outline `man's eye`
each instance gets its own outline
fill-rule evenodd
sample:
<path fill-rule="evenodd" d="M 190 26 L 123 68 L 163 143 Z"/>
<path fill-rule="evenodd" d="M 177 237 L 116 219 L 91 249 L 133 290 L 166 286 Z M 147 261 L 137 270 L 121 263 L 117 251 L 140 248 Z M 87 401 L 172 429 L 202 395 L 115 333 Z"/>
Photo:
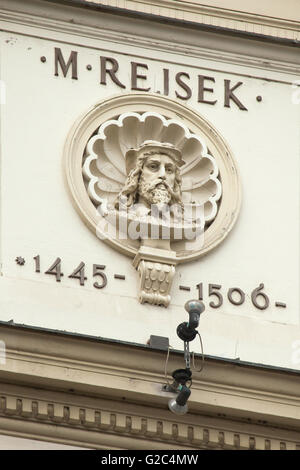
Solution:
<path fill-rule="evenodd" d="M 167 172 L 169 173 L 173 173 L 173 168 L 169 167 L 168 169 L 167 167 Z"/>
<path fill-rule="evenodd" d="M 153 170 L 156 170 L 157 169 L 157 165 L 153 164 L 151 166 L 150 164 L 150 168 Z"/>

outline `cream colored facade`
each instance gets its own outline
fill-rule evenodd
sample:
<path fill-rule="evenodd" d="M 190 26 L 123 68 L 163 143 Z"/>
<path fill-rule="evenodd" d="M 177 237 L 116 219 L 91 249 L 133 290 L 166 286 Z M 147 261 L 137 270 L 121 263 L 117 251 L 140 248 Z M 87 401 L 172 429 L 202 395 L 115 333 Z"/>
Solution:
<path fill-rule="evenodd" d="M 3 436 L 32 439 L 80 448 L 113 449 L 298 449 L 300 444 L 299 417 L 300 330 L 299 325 L 299 136 L 300 113 L 299 84 L 299 6 L 296 1 L 276 2 L 197 1 L 68 1 L 64 2 L 0 0 L 1 47 L 1 199 L 0 432 Z M 133 138 L 161 140 L 171 126 L 171 121 L 175 123 L 167 138 L 174 139 L 183 128 L 187 146 L 182 145 L 183 155 L 193 161 L 192 137 L 196 136 L 217 170 L 213 184 L 205 172 L 205 184 L 221 187 L 222 195 L 212 201 L 210 192 L 191 179 L 203 171 L 196 166 L 184 185 L 217 210 L 208 222 L 202 247 L 189 249 L 179 241 L 169 258 L 151 255 L 146 261 L 175 266 L 168 308 L 137 301 L 143 286 L 132 260 L 139 249 L 135 243 L 104 242 L 99 236 L 99 215 L 95 210 L 95 195 L 101 197 L 117 186 L 114 177 L 98 179 L 95 194 L 89 186 L 95 167 L 86 165 L 89 154 L 86 145 L 94 139 L 98 129 L 108 129 L 99 141 L 117 176 L 123 162 L 117 159 L 116 140 L 122 144 Z M 184 366 L 182 341 L 176 335 L 177 324 L 187 320 L 183 304 L 201 295 L 206 306 L 199 325 L 206 357 L 203 372 L 193 371 L 193 384 L 188 413 L 179 419 L 166 408 L 171 395 L 162 388 L 173 370 Z M 149 347 L 150 335 L 169 337 L 170 352 L 167 364 L 167 352 Z M 195 341 L 189 346 L 196 352 L 196 367 L 201 359 L 201 346 Z M 98 169 L 103 170 L 100 153 Z"/>

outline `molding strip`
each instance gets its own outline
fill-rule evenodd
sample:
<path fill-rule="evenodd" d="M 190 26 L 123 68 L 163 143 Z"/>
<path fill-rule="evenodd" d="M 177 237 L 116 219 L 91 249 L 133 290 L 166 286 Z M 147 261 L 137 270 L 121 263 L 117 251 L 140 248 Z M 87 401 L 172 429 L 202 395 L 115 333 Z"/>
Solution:
<path fill-rule="evenodd" d="M 47 406 L 55 401 L 58 405 L 60 419 L 65 420 L 63 407 L 71 404 L 78 408 L 92 408 L 92 422 L 96 422 L 96 410 L 122 414 L 126 408 L 130 416 L 134 415 L 155 417 L 156 421 L 161 419 L 172 420 L 167 404 L 172 395 L 162 389 L 167 380 L 164 374 L 166 356 L 165 352 L 137 346 L 106 342 L 99 340 L 31 329 L 24 329 L 11 325 L 0 325 L 0 336 L 6 347 L 5 363 L 0 365 L 0 394 L 6 401 L 2 401 L 2 412 L 6 415 L 11 408 L 14 416 L 25 413 L 27 409 L 31 420 L 35 416 L 32 401 L 41 401 L 44 419 L 50 413 L 56 413 L 56 408 Z M 251 423 L 261 429 L 261 425 L 267 425 L 268 430 L 264 431 L 266 439 L 270 435 L 272 427 L 280 428 L 281 437 L 285 433 L 287 441 L 300 442 L 299 426 L 300 418 L 299 373 L 287 371 L 278 371 L 247 365 L 228 363 L 215 359 L 206 359 L 204 368 L 201 374 L 194 372 L 192 394 L 189 400 L 189 413 L 175 422 L 182 422 L 189 426 L 203 426 L 203 416 L 223 417 L 236 423 L 243 422 Z M 183 367 L 183 357 L 170 351 L 167 372 Z M 18 389 L 17 393 L 7 388 L 11 382 Z M 22 404 L 16 404 L 17 399 L 30 399 Z M 33 387 L 40 392 L 29 392 Z M 14 397 L 7 403 L 8 395 Z M 77 425 L 79 412 L 76 408 Z M 244 432 L 244 428 L 240 428 L 238 432 Z"/>
<path fill-rule="evenodd" d="M 189 22 L 226 29 L 231 31 L 276 38 L 281 39 L 289 39 L 295 41 L 300 40 L 300 26 L 298 21 L 238 11 L 187 2 L 174 2 L 174 0 L 74 0 L 67 3 L 83 5 L 94 5 L 100 8 L 104 6 L 111 7 L 115 9 L 126 10 L 129 12 L 137 12 L 154 16 Z"/>
<path fill-rule="evenodd" d="M 154 29 L 150 22 L 146 27 L 145 21 L 122 18 L 122 22 L 117 21 L 118 16 L 99 11 L 97 28 L 95 24 L 95 15 L 88 11 L 68 8 L 64 5 L 54 5 L 44 1 L 36 1 L 28 2 L 25 7 L 16 0 L 11 0 L 11 3 L 1 5 L 0 14 L 0 26 L 3 31 L 25 35 L 98 50 L 100 49 L 112 53 L 112 49 L 107 42 L 131 46 L 134 45 L 140 47 L 141 51 L 132 52 L 136 57 L 156 59 L 148 56 L 148 50 L 156 50 L 174 54 L 174 61 L 166 59 L 166 62 L 180 64 L 179 57 L 181 54 L 181 59 L 186 56 L 189 64 L 192 57 L 200 59 L 215 61 L 225 65 L 225 69 L 215 70 L 215 64 L 213 68 L 201 67 L 201 63 L 198 68 L 233 74 L 229 68 L 226 72 L 226 65 L 232 64 L 270 71 L 287 73 L 299 75 L 300 66 L 298 48 L 285 48 L 283 57 L 281 53 L 282 46 L 274 51 L 274 45 L 266 45 L 262 46 L 259 42 L 254 44 L 244 39 L 229 38 L 219 33 L 218 35 L 202 31 L 194 32 L 179 28 L 178 33 L 175 40 L 170 40 L 169 30 L 162 24 L 157 24 Z M 253 78 L 264 79 L 273 81 L 273 77 L 257 76 L 253 77 L 241 72 L 234 74 Z M 132 34 L 133 26 L 134 21 L 137 34 Z M 279 78 L 278 82 L 287 83 Z M 161 33 L 156 37 L 160 29 Z"/>
<path fill-rule="evenodd" d="M 223 421 L 222 425 L 216 421 L 214 425 L 208 424 L 208 418 L 197 416 L 198 422 L 207 422 L 201 426 L 184 422 L 180 418 L 176 421 L 162 417 L 158 418 L 149 416 L 150 409 L 146 407 L 143 414 L 133 414 L 131 409 L 126 412 L 112 411 L 113 402 L 108 410 L 101 405 L 96 408 L 71 404 L 67 401 L 58 401 L 53 393 L 53 401 L 39 399 L 37 390 L 34 398 L 23 397 L 21 388 L 18 396 L 5 393 L 0 393 L 0 432 L 39 439 L 68 444 L 84 445 L 88 447 L 98 449 L 108 445 L 111 449 L 111 443 L 118 442 L 118 448 L 127 449 L 196 449 L 277 450 L 300 450 L 300 443 L 280 436 L 280 430 L 276 430 L 277 438 L 270 435 L 270 430 L 264 426 L 259 429 L 253 429 L 253 433 L 245 432 L 235 429 L 235 423 Z M 192 417 L 187 415 L 186 421 Z M 68 398 L 74 401 L 74 396 Z M 154 415 L 158 413 L 155 409 Z M 24 433 L 24 423 L 26 430 Z"/>

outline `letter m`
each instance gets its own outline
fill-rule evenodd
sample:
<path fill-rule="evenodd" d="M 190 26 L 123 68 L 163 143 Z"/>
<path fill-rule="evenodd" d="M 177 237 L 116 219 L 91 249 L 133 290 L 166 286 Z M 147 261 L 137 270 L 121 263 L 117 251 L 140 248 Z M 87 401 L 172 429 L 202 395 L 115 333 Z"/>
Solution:
<path fill-rule="evenodd" d="M 55 48 L 55 76 L 59 76 L 58 69 L 60 64 L 60 66 L 64 77 L 66 77 L 69 69 L 72 63 L 72 79 L 78 79 L 77 68 L 77 52 L 73 51 L 72 50 L 67 63 L 65 61 L 60 48 Z"/>

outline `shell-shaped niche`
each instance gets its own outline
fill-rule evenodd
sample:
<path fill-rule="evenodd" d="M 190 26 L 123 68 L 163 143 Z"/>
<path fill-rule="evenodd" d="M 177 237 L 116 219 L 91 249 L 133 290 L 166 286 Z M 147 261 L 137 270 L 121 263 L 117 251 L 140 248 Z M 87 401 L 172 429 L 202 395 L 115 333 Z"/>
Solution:
<path fill-rule="evenodd" d="M 103 210 L 114 203 L 126 180 L 125 157 L 127 150 L 139 147 L 145 140 L 153 140 L 164 143 L 171 143 L 181 151 L 184 164 L 180 169 L 182 178 L 182 199 L 184 203 L 195 203 L 203 206 L 206 225 L 214 220 L 218 211 L 218 202 L 221 198 L 222 190 L 217 163 L 214 157 L 209 152 L 206 144 L 203 139 L 193 133 L 182 123 L 174 119 L 170 119 L 156 112 L 127 112 L 103 123 L 87 143 L 83 167 L 83 174 L 88 194 L 96 208 L 102 205 Z"/>

